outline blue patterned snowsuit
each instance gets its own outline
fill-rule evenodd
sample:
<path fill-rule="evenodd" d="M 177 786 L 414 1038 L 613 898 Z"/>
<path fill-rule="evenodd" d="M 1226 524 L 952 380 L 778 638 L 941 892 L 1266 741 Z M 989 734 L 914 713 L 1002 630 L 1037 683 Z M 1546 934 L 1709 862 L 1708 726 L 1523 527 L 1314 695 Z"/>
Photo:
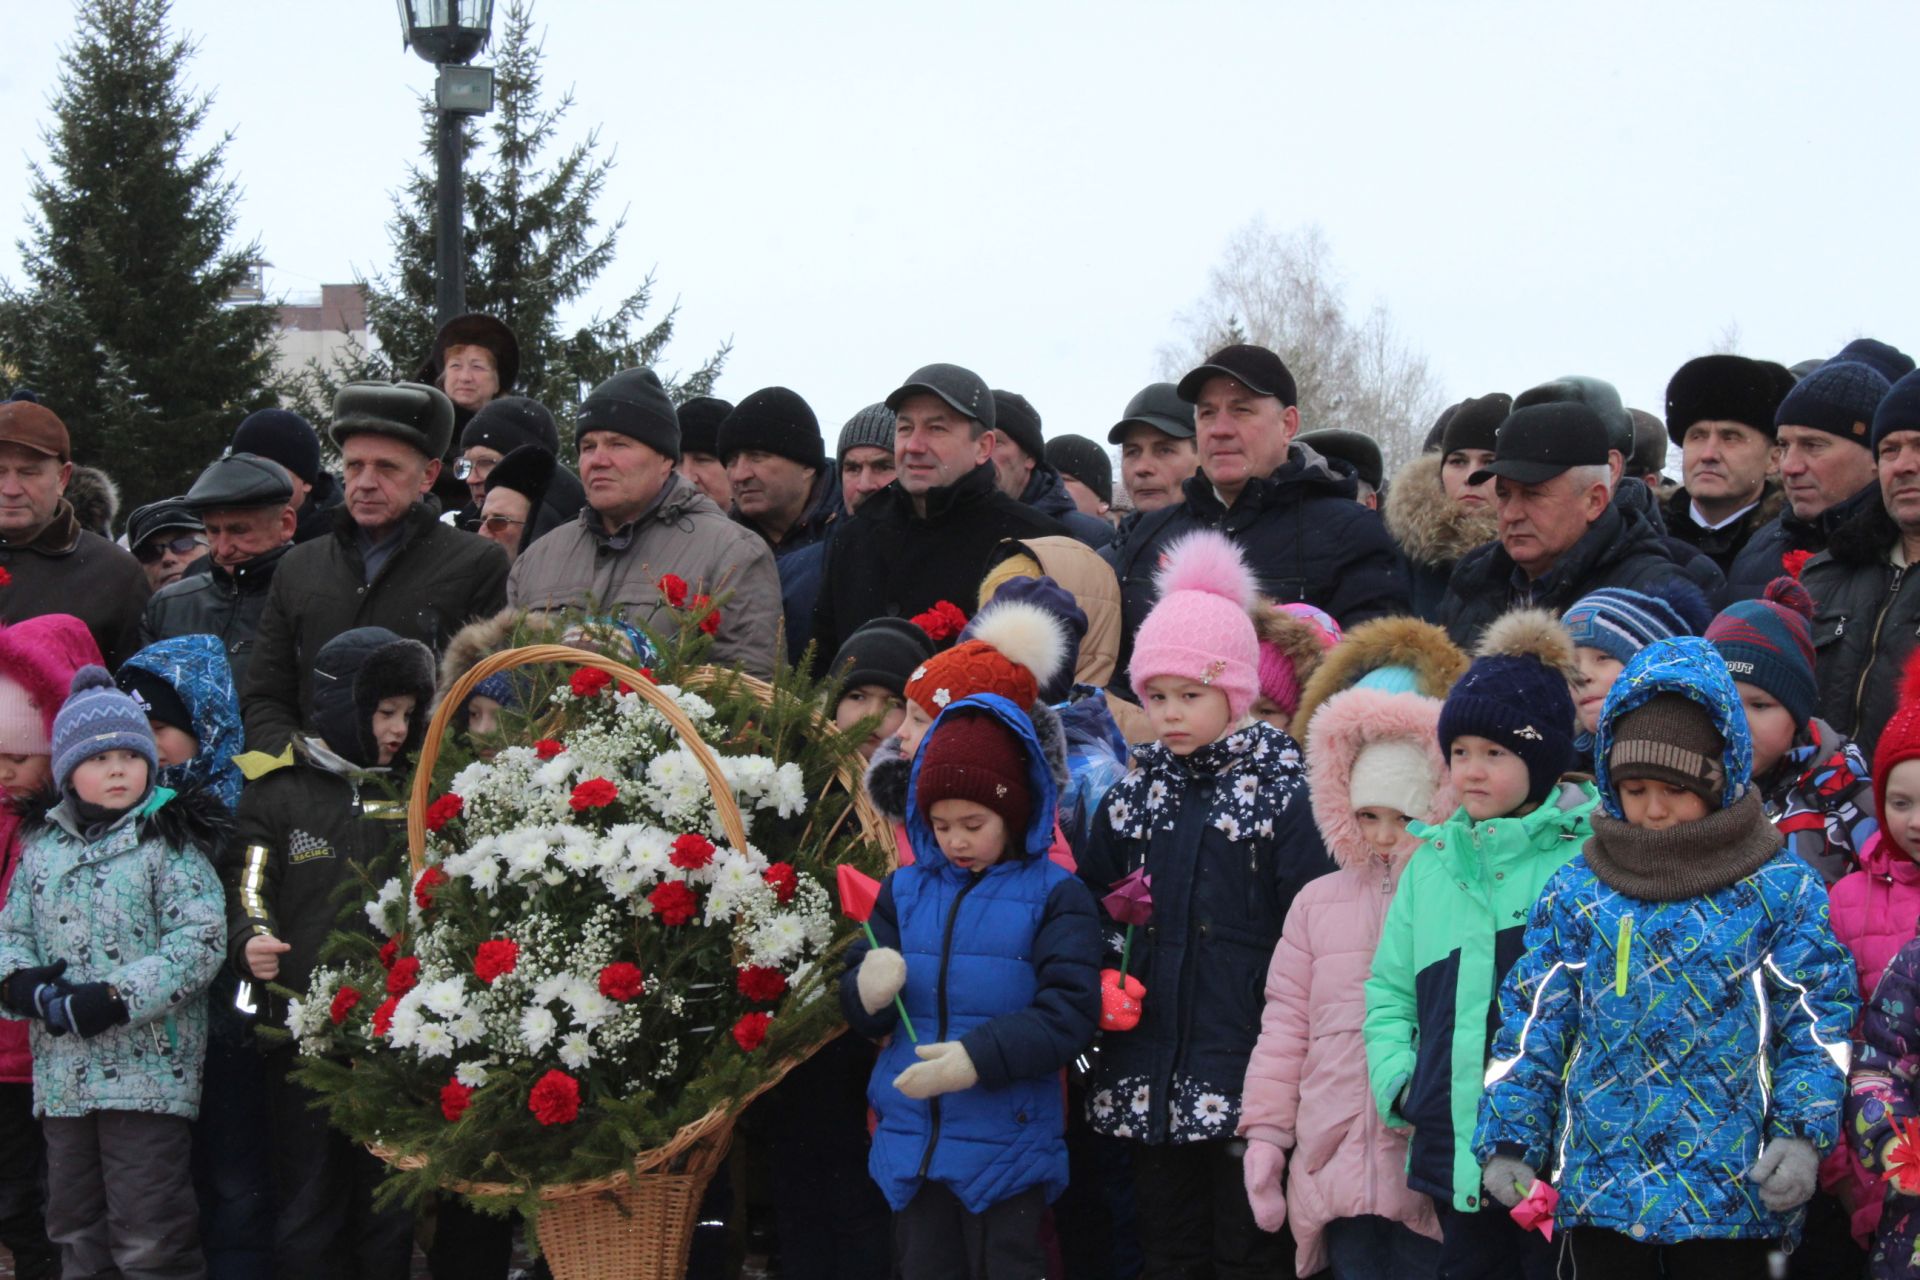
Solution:
<path fill-rule="evenodd" d="M 1517 1156 L 1558 1184 L 1558 1225 L 1603 1227 L 1642 1242 L 1770 1238 L 1797 1233 L 1802 1215 L 1771 1213 L 1746 1175 L 1768 1140 L 1802 1137 L 1823 1153 L 1836 1141 L 1854 1008 L 1851 959 L 1832 934 L 1823 882 L 1804 861 L 1782 850 L 1751 874 L 1710 894 L 1654 903 L 1625 896 L 1598 879 L 1584 854 L 1554 874 L 1533 912 L 1523 954 L 1501 990 L 1502 1028 L 1493 1050 L 1473 1149 L 1483 1162 L 1498 1151 Z M 1746 793 L 1752 752 L 1745 719 L 1723 664 L 1705 642 L 1690 638 L 1649 647 L 1627 667 L 1607 699 L 1599 735 L 1598 783 L 1614 816 L 1621 813 L 1605 764 L 1617 718 L 1661 693 L 1679 693 L 1708 708 L 1723 739 L 1727 806 Z"/>

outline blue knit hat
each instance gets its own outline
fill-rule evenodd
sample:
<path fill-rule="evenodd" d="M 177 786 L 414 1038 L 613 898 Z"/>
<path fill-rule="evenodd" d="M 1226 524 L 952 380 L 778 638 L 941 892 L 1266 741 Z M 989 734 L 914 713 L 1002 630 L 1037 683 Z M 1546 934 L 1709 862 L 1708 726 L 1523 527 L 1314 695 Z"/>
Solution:
<path fill-rule="evenodd" d="M 1808 592 L 1796 580 L 1782 577 L 1770 583 L 1760 599 L 1737 602 L 1721 612 L 1705 630 L 1705 638 L 1716 647 L 1734 681 L 1755 685 L 1779 701 L 1792 714 L 1797 727 L 1804 728 L 1813 714 L 1816 699 L 1815 654 L 1809 625 L 1814 603 Z"/>
<path fill-rule="evenodd" d="M 1453 686 L 1442 707 L 1438 728 L 1442 754 L 1449 754 L 1453 740 L 1465 734 L 1485 738 L 1512 752 L 1526 764 L 1529 776 L 1528 803 L 1541 803 L 1575 762 L 1573 736 L 1576 714 L 1567 676 L 1572 662 L 1572 646 L 1552 615 L 1540 610 L 1517 610 L 1506 615 L 1488 628 L 1477 656 L 1464 676 Z"/>
<path fill-rule="evenodd" d="M 1875 410 L 1887 393 L 1891 382 L 1876 368 L 1864 362 L 1835 359 L 1816 368 L 1799 381 L 1782 401 L 1774 417 L 1775 428 L 1791 425 L 1817 429 L 1868 447 Z"/>
<path fill-rule="evenodd" d="M 1599 588 L 1578 600 L 1563 614 L 1562 623 L 1576 646 L 1599 650 L 1624 664 L 1651 642 L 1680 635 L 1697 635 L 1712 618 L 1706 598 L 1687 585 L 1676 583 L 1664 590 L 1646 593 L 1619 588 Z"/>
<path fill-rule="evenodd" d="M 147 762 L 149 791 L 158 768 L 155 740 L 147 716 L 134 699 L 119 690 L 105 668 L 91 664 L 80 668 L 72 679 L 69 696 L 55 717 L 52 738 L 52 762 L 56 786 L 66 792 L 72 773 L 84 761 L 111 750 L 124 749 L 138 754 Z"/>
<path fill-rule="evenodd" d="M 1877 455 L 1880 444 L 1889 434 L 1905 431 L 1920 431 L 1920 369 L 1902 377 L 1894 383 L 1876 409 L 1872 422 L 1871 446 Z"/>

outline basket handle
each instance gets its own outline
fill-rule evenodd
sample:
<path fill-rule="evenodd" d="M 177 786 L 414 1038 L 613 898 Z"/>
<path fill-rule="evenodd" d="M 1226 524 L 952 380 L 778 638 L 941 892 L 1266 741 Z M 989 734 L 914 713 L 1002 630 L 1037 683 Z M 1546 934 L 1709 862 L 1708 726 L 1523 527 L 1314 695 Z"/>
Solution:
<path fill-rule="evenodd" d="M 426 845 L 425 815 L 441 744 L 450 723 L 476 685 L 496 673 L 524 666 L 563 663 L 600 670 L 630 685 L 634 693 L 650 704 L 685 741 L 710 783 L 723 831 L 731 847 L 744 854 L 748 844 L 747 832 L 732 789 L 713 750 L 701 737 L 696 725 L 651 679 L 635 669 L 599 654 L 561 644 L 540 644 L 509 649 L 487 656 L 456 680 L 438 706 L 426 730 L 411 789 L 407 820 L 408 849 L 411 875 L 416 878 L 423 869 Z"/>

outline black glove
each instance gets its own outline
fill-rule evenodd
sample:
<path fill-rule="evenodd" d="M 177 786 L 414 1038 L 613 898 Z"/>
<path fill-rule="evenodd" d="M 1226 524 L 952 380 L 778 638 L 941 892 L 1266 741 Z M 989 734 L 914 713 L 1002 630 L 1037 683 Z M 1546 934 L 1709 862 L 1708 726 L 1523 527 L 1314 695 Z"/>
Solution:
<path fill-rule="evenodd" d="M 67 968 L 65 960 L 57 960 L 51 965 L 21 968 L 10 974 L 0 985 L 0 1002 L 9 1010 L 25 1018 L 40 1018 L 45 1016 L 35 999 L 37 990 L 42 986 L 56 981 Z"/>
<path fill-rule="evenodd" d="M 47 1017 L 49 1028 L 69 1028 L 85 1040 L 130 1020 L 125 1003 L 111 985 L 102 981 L 68 986 L 53 1002 Z"/>

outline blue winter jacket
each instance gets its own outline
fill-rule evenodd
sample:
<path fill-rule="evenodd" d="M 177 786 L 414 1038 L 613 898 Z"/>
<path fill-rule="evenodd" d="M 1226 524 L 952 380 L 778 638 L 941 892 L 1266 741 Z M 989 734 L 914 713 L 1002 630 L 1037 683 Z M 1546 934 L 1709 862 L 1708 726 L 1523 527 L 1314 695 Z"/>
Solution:
<path fill-rule="evenodd" d="M 156 784 L 184 793 L 204 788 L 230 812 L 236 809 L 244 780 L 233 758 L 244 750 L 244 734 L 238 699 L 225 647 L 211 635 L 190 634 L 157 641 L 137 651 L 121 668 L 141 668 L 158 676 L 179 694 L 193 720 L 199 749 L 189 761 L 161 769 Z"/>
<path fill-rule="evenodd" d="M 1554 874 L 1531 915 L 1523 954 L 1501 990 L 1502 1028 L 1494 1046 L 1473 1149 L 1481 1161 L 1503 1151 L 1552 1176 L 1559 1189 L 1558 1225 L 1604 1227 L 1642 1241 L 1672 1243 L 1701 1238 L 1769 1238 L 1797 1233 L 1801 1214 L 1773 1214 L 1745 1175 L 1771 1140 L 1803 1137 L 1824 1153 L 1836 1140 L 1850 1053 L 1848 1030 L 1854 1017 L 1853 960 L 1831 933 L 1824 882 L 1804 861 L 1782 849 L 1746 877 L 1703 895 L 1664 902 L 1632 898 L 1601 881 L 1584 853 Z M 1649 646 L 1621 673 L 1602 713 L 1597 756 L 1598 782 L 1615 817 L 1621 813 L 1606 763 L 1618 717 L 1662 693 L 1678 693 L 1707 707 L 1724 742 L 1725 808 L 1748 792 L 1751 749 L 1745 718 L 1724 665 L 1707 642 L 1691 637 Z"/>
<path fill-rule="evenodd" d="M 868 1100 L 878 1120 L 869 1161 L 871 1175 L 894 1210 L 904 1209 L 926 1179 L 946 1185 L 973 1214 L 1039 1185 L 1051 1202 L 1064 1190 L 1068 1177 L 1061 1070 L 1091 1043 L 1099 1014 L 1099 939 L 1093 900 L 1083 885 L 1046 858 L 1053 835 L 1056 790 L 1030 721 L 1012 702 L 995 695 L 977 695 L 948 706 L 928 734 L 938 735 L 942 721 L 966 709 L 989 712 L 1015 731 L 1024 747 L 1034 809 L 1020 848 L 979 874 L 959 870 L 942 855 L 918 796 L 919 764 L 914 767 L 906 824 L 916 861 L 888 876 L 869 923 L 877 941 L 904 954 L 908 978 L 901 994 L 919 1041 L 905 1035 L 891 1005 L 873 1017 L 861 1007 L 854 977 L 868 947 L 857 942 L 841 987 L 842 1006 L 854 1030 L 873 1038 L 888 1036 L 869 1083 Z M 975 1087 L 925 1100 L 910 1099 L 893 1087 L 894 1078 L 917 1061 L 916 1046 L 954 1040 L 962 1043 L 979 1077 Z"/>

